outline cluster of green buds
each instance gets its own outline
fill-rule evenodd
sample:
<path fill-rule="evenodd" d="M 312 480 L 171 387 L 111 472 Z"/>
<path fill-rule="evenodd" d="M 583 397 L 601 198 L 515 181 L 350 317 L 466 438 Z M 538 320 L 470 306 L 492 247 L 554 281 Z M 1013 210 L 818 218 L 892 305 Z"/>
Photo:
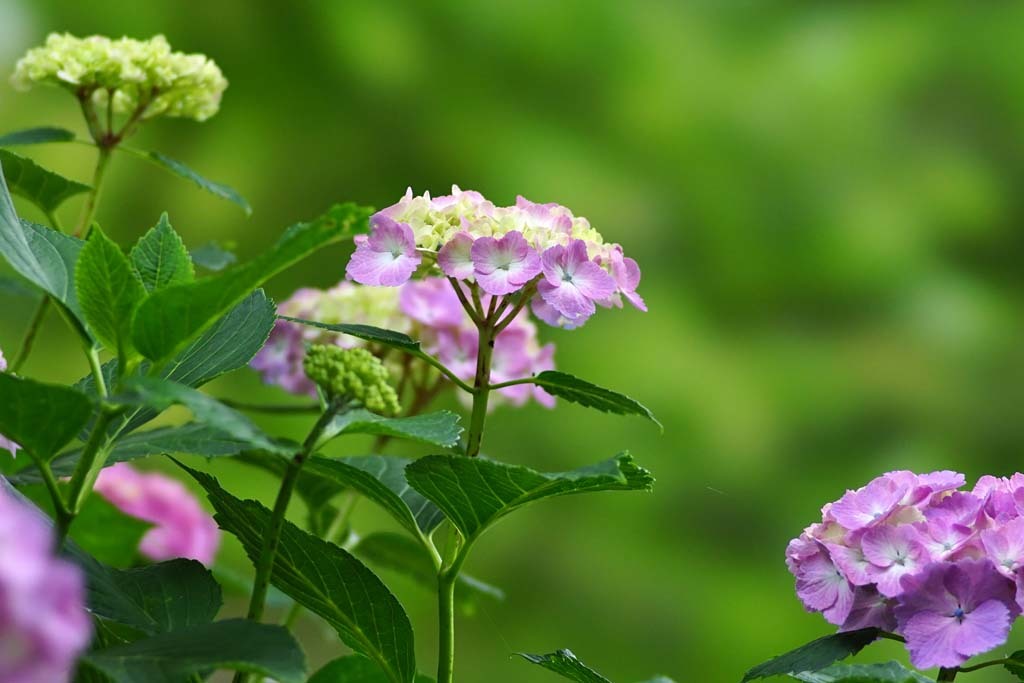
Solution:
<path fill-rule="evenodd" d="M 100 105 L 109 107 L 111 113 L 128 115 L 132 123 L 162 115 L 204 121 L 217 113 L 222 95 L 228 84 L 218 66 L 205 55 L 174 52 L 162 34 L 144 41 L 127 38 L 113 39 L 102 36 L 79 37 L 57 33 L 49 35 L 44 45 L 31 49 L 17 64 L 11 81 L 16 88 L 25 89 L 41 84 L 63 87 L 75 94 L 88 110 Z"/>
<path fill-rule="evenodd" d="M 389 373 L 380 360 L 364 348 L 346 349 L 331 345 L 312 345 L 307 351 L 304 361 L 304 369 L 307 377 L 312 381 L 330 398 L 342 398 L 356 402 L 372 412 L 388 416 L 397 415 L 401 410 L 396 390 L 388 383 Z"/>

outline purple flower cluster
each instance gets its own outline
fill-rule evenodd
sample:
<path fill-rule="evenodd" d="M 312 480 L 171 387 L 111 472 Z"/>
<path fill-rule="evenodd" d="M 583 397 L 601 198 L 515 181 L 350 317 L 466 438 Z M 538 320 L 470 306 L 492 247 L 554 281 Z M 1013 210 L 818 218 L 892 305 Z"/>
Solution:
<path fill-rule="evenodd" d="M 957 667 L 971 657 L 1003 644 L 1024 603 L 1024 480 L 1022 473 L 1009 478 L 982 477 L 971 491 L 958 490 L 966 483 L 963 475 L 947 471 L 918 475 L 908 471 L 889 472 L 823 508 L 822 522 L 811 525 L 787 546 L 786 562 L 796 579 L 797 595 L 809 611 L 818 611 L 842 630 L 876 627 L 903 634 L 915 667 Z"/>
<path fill-rule="evenodd" d="M 370 217 L 371 234 L 356 238 L 357 247 L 347 267 L 348 277 L 362 284 L 395 287 L 408 281 L 424 260 L 437 266 L 443 274 L 459 282 L 474 281 L 486 295 L 505 296 L 522 292 L 531 297 L 533 312 L 542 320 L 555 326 L 578 327 L 594 314 L 597 306 L 622 306 L 623 298 L 642 310 L 647 308 L 637 291 L 641 273 L 635 260 L 624 256 L 621 246 L 607 243 L 585 218 L 577 217 L 566 207 L 553 203 L 538 204 L 518 196 L 515 206 L 497 207 L 477 192 L 462 191 L 455 185 L 450 195 L 433 198 L 428 194 L 414 197 L 410 188 L 402 200 Z"/>
<path fill-rule="evenodd" d="M 208 566 L 212 566 L 220 541 L 220 532 L 215 521 L 201 506 L 197 498 L 180 482 L 157 472 L 141 472 L 124 463 L 118 463 L 101 471 L 95 485 L 95 490 L 125 514 L 153 524 L 142 538 L 139 549 L 144 556 L 156 562 L 182 557 L 196 560 Z"/>
<path fill-rule="evenodd" d="M 366 287 L 346 281 L 329 290 L 301 289 L 278 307 L 281 315 L 333 323 L 359 323 L 403 332 L 421 340 L 425 351 L 436 356 L 461 379 L 471 383 L 476 369 L 478 349 L 478 331 L 461 304 L 457 294 L 444 278 L 429 277 L 421 280 L 409 281 L 397 288 Z M 366 345 L 359 339 L 285 321 L 278 321 L 268 342 L 252 361 L 251 366 L 262 374 L 264 381 L 298 395 L 315 395 L 315 386 L 304 374 L 302 363 L 308 344 L 334 344 L 348 349 Z M 494 383 L 523 378 L 554 367 L 554 344 L 540 344 L 536 326 L 523 311 L 499 333 L 495 341 L 491 376 Z M 553 407 L 554 397 L 533 385 L 522 384 L 497 390 L 498 395 L 513 405 L 522 405 L 532 397 L 544 406 Z M 438 378 L 429 367 L 418 364 L 411 372 L 414 381 L 431 386 Z M 489 297 L 485 296 L 481 303 L 489 305 Z"/>
<path fill-rule="evenodd" d="M 0 450 L 7 450 L 13 457 L 20 448 L 18 444 L 0 434 Z M 7 367 L 7 363 L 2 351 L 0 349 L 0 372 L 6 371 Z"/>
<path fill-rule="evenodd" d="M 54 535 L 51 528 L 43 518 L 5 490 L 0 489 L 0 681 L 7 683 L 65 683 L 70 680 L 76 658 L 91 641 L 91 620 L 85 609 L 85 582 L 80 570 L 71 563 L 53 555 Z"/>

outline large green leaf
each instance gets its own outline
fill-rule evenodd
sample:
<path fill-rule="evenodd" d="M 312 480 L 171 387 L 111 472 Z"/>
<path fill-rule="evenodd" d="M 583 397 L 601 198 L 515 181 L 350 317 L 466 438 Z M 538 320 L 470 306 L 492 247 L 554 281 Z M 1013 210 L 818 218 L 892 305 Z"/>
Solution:
<path fill-rule="evenodd" d="M 190 257 L 182 239 L 170 224 L 167 213 L 163 213 L 156 225 L 140 238 L 130 253 L 131 264 L 148 291 L 158 290 L 170 285 L 191 282 L 194 278 L 194 268 Z"/>
<path fill-rule="evenodd" d="M 838 633 L 820 638 L 750 669 L 743 678 L 743 683 L 757 679 L 797 673 L 818 671 L 848 656 L 855 654 L 879 637 L 880 630 L 875 627 Z"/>
<path fill-rule="evenodd" d="M 792 678 L 809 683 L 932 683 L 931 679 L 917 672 L 908 669 L 896 662 L 869 664 L 840 664 L 834 665 L 820 671 L 808 672 L 793 674 Z"/>
<path fill-rule="evenodd" d="M 56 142 L 69 142 L 76 138 L 75 134 L 69 130 L 57 127 L 37 127 L 13 132 L 0 136 L 0 147 L 37 144 Z"/>
<path fill-rule="evenodd" d="M 459 425 L 459 416 L 449 411 L 440 411 L 428 414 L 405 417 L 388 418 L 362 409 L 355 409 L 336 416 L 325 431 L 323 441 L 342 435 L 351 434 L 366 434 L 399 438 L 439 447 L 448 448 L 458 444 L 462 429 Z"/>
<path fill-rule="evenodd" d="M 284 440 L 272 439 L 243 414 L 221 403 L 210 396 L 182 384 L 154 377 L 138 376 L 128 379 L 124 384 L 123 391 L 109 400 L 122 404 L 147 407 L 160 412 L 174 405 L 182 405 L 191 411 L 196 421 L 222 433 L 226 437 L 246 444 L 250 447 L 289 456 L 298 450 L 297 444 Z"/>
<path fill-rule="evenodd" d="M 222 595 L 220 587 L 209 571 L 200 562 L 181 558 L 131 569 L 117 569 L 103 564 L 73 545 L 69 549 L 70 556 L 83 570 L 86 576 L 88 595 L 87 602 L 92 613 L 98 617 L 149 635 L 177 630 L 192 625 L 208 623 L 214 619 L 222 604 Z"/>
<path fill-rule="evenodd" d="M 48 459 L 80 432 L 92 415 L 94 404 L 92 399 L 84 393 L 66 386 L 45 384 L 6 373 L 0 374 L 0 432 L 40 458 Z"/>
<path fill-rule="evenodd" d="M 382 670 L 372 661 L 360 655 L 349 655 L 331 661 L 318 671 L 309 679 L 308 683 L 387 683 L 388 679 Z M 434 683 L 434 679 L 419 673 L 415 679 L 415 683 Z"/>
<path fill-rule="evenodd" d="M 555 371 L 544 371 L 529 380 L 552 395 L 578 404 L 605 412 L 625 415 L 630 414 L 644 417 L 662 428 L 661 424 L 649 409 L 637 401 L 625 395 L 601 387 L 566 373 Z"/>
<path fill-rule="evenodd" d="M 3 173 L 0 168 L 0 253 L 17 273 L 50 295 L 71 312 L 77 321 L 84 320 L 78 305 L 74 284 L 75 263 L 84 244 L 81 240 L 48 228 L 20 220 L 14 208 Z M 84 326 L 80 329 L 84 335 Z"/>
<path fill-rule="evenodd" d="M 266 280 L 320 248 L 365 230 L 370 209 L 347 204 L 334 207 L 325 215 L 309 223 L 301 223 L 290 228 L 274 247 L 251 262 L 190 283 L 174 285 L 153 293 L 139 308 L 134 322 L 133 337 L 136 347 L 149 359 L 160 362 L 170 359 L 193 339 L 214 324 L 222 315 L 247 297 Z"/>
<path fill-rule="evenodd" d="M 567 649 L 562 649 L 553 653 L 540 655 L 523 653 L 518 653 L 521 657 L 530 662 L 536 664 L 565 678 L 580 683 L 611 683 L 611 681 L 590 668 L 578 659 L 573 652 Z"/>
<path fill-rule="evenodd" d="M 303 683 L 306 679 L 306 663 L 304 654 L 292 635 L 282 627 L 255 623 L 247 620 L 234 619 L 208 624 L 203 624 L 92 652 L 85 656 L 85 661 L 119 683 L 181 683 L 193 675 L 219 669 L 226 669 L 253 673 L 272 678 L 282 683 Z"/>
<path fill-rule="evenodd" d="M 200 455 L 208 458 L 235 455 L 249 448 L 248 443 L 225 435 L 222 431 L 198 422 L 190 422 L 176 427 L 163 427 L 131 434 L 118 440 L 105 461 L 108 465 L 120 462 L 130 461 L 156 455 L 168 455 L 181 454 Z M 83 450 L 79 448 L 59 455 L 51 461 L 51 470 L 58 477 L 71 476 Z M 39 472 L 35 467 L 22 470 L 8 478 L 17 485 L 41 482 Z"/>
<path fill-rule="evenodd" d="M 502 517 L 527 504 L 550 497 L 597 491 L 616 490 L 650 490 L 654 480 L 648 471 L 636 465 L 628 453 L 622 454 L 597 464 L 564 473 L 540 473 L 525 467 L 506 464 L 479 457 L 435 455 L 422 458 L 406 467 L 406 478 L 413 487 L 438 506 L 470 542 Z"/>
<path fill-rule="evenodd" d="M 349 647 L 371 659 L 380 666 L 392 683 L 411 683 L 415 675 L 414 641 L 412 627 L 402 606 L 381 581 L 356 558 L 341 548 L 305 532 L 287 521 L 282 532 L 270 582 L 302 606 L 326 620 Z M 238 499 L 229 494 L 210 475 L 182 466 L 205 488 L 216 511 L 215 517 L 222 528 L 236 536 L 253 562 L 260 556 L 271 512 L 256 501 Z"/>
<path fill-rule="evenodd" d="M 244 210 L 247 216 L 252 214 L 252 208 L 246 199 L 234 189 L 226 185 L 212 181 L 202 176 L 181 162 L 155 151 L 148 153 L 148 158 L 156 164 L 178 176 L 190 181 L 202 189 L 220 198 L 232 202 Z"/>
<path fill-rule="evenodd" d="M 1024 681 L 1024 649 L 1013 653 L 1003 667 L 1012 674 L 1020 681 Z"/>
<path fill-rule="evenodd" d="M 339 459 L 313 457 L 306 463 L 305 472 L 336 482 L 340 488 L 351 487 L 385 509 L 406 529 L 418 538 L 429 533 L 444 519 L 444 515 L 439 508 L 410 486 L 405 477 L 406 466 L 410 464 L 410 460 L 389 456 L 372 455 Z"/>
<path fill-rule="evenodd" d="M 353 549 L 355 554 L 377 568 L 393 571 L 409 577 L 419 585 L 432 593 L 437 591 L 437 569 L 429 553 L 424 545 L 402 534 L 390 532 L 375 532 L 361 539 Z M 467 614 L 473 614 L 481 599 L 504 600 L 505 596 L 501 589 L 474 578 L 463 572 L 458 575 L 455 593 L 456 600 L 463 612 Z"/>
<path fill-rule="evenodd" d="M 107 237 L 97 226 L 79 255 L 75 271 L 75 282 L 78 299 L 87 323 L 94 334 L 108 349 L 117 349 L 120 357 L 126 357 L 133 354 L 131 331 L 133 317 L 138 306 L 146 297 L 146 290 L 129 261 L 118 245 Z"/>
<path fill-rule="evenodd" d="M 67 199 L 90 190 L 89 186 L 73 181 L 40 166 L 32 160 L 0 148 L 0 164 L 3 168 L 10 191 L 30 201 L 46 214 L 52 214 Z"/>

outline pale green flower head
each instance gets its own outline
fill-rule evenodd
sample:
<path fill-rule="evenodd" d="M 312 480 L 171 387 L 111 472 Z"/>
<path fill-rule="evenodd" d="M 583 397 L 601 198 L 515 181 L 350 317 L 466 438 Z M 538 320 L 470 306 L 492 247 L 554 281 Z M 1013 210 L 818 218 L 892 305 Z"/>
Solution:
<path fill-rule="evenodd" d="M 319 386 L 328 397 L 335 398 L 345 398 L 356 402 L 372 412 L 388 416 L 397 415 L 400 411 L 399 399 L 395 390 L 388 382 L 389 373 L 380 360 L 364 348 L 343 349 L 337 346 L 313 345 L 308 349 L 304 362 L 304 369 L 307 377 Z"/>
<path fill-rule="evenodd" d="M 55 33 L 49 35 L 44 45 L 30 50 L 17 64 L 11 80 L 16 88 L 25 90 L 39 84 L 63 87 L 83 99 L 87 98 L 97 105 L 111 104 L 114 113 L 146 119 L 161 115 L 204 121 L 217 113 L 222 95 L 228 83 L 215 63 L 204 55 L 173 52 L 165 37 L 160 35 L 144 41 L 127 38 L 113 40 L 103 36 L 78 37 Z"/>

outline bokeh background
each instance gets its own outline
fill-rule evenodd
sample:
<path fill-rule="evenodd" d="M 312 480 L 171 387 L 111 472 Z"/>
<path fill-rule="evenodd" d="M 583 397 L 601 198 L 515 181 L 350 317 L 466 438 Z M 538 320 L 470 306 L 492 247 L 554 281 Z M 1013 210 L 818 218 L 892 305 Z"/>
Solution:
<path fill-rule="evenodd" d="M 461 680 L 501 683 L 555 680 L 508 653 L 568 647 L 615 681 L 629 683 L 661 672 L 682 681 L 738 681 L 746 667 L 830 630 L 820 616 L 803 613 L 781 558 L 785 543 L 816 517 L 821 504 L 893 468 L 1007 474 L 1020 468 L 1024 438 L 1024 199 L 1020 187 L 1024 170 L 1024 6 L 990 2 L 954 9 L 934 3 L 844 4 L 508 0 L 413 2 L 242 2 L 0 0 L 0 72 L 52 30 L 143 37 L 164 32 L 175 48 L 211 54 L 232 82 L 219 115 L 205 124 L 159 120 L 141 131 L 134 145 L 163 151 L 246 194 L 256 210 L 252 217 L 128 156 L 114 163 L 98 218 L 108 233 L 128 243 L 166 211 L 190 245 L 232 239 L 245 259 L 271 243 L 285 227 L 343 199 L 387 206 L 409 186 L 441 194 L 453 181 L 506 203 L 521 195 L 571 206 L 641 262 L 649 315 L 630 310 L 601 313 L 578 332 L 547 331 L 562 369 L 637 396 L 666 423 L 664 437 L 640 420 L 604 416 L 578 407 L 503 409 L 493 414 L 486 450 L 503 459 L 552 470 L 580 466 L 628 448 L 659 478 L 654 495 L 608 495 L 559 499 L 514 515 L 479 544 L 468 570 L 505 588 L 509 599 L 460 622 L 458 668 Z M 18 94 L 0 81 L 0 132 L 44 123 L 83 129 L 72 98 L 53 89 Z M 26 374 L 69 381 L 87 370 L 72 341 L 54 317 Z M 269 293 L 282 299 L 300 285 L 329 286 L 342 276 L 346 251 L 337 247 L 305 262 L 269 283 Z M 434 668 L 434 607 L 431 597 L 388 575 L 416 624 L 422 668 Z M 87 148 L 51 146 L 22 150 L 66 175 L 86 179 L 92 162 Z M 245 370 L 210 386 L 213 393 L 273 401 L 282 396 Z M 240 466 L 217 462 L 208 466 L 237 491 L 268 497 L 271 479 Z M 31 308 L 21 300 L 2 293 L 0 347 L 15 348 Z M 339 653 L 336 639 L 306 621 L 310 655 L 317 663 Z M 261 421 L 293 437 L 309 427 L 302 418 Z M 362 528 L 389 524 L 366 504 L 355 515 Z M 884 643 L 863 658 L 900 657 L 900 647 Z M 237 547 L 228 543 L 223 561 L 245 568 Z M 978 682 L 1006 679 L 994 670 L 972 676 Z"/>

